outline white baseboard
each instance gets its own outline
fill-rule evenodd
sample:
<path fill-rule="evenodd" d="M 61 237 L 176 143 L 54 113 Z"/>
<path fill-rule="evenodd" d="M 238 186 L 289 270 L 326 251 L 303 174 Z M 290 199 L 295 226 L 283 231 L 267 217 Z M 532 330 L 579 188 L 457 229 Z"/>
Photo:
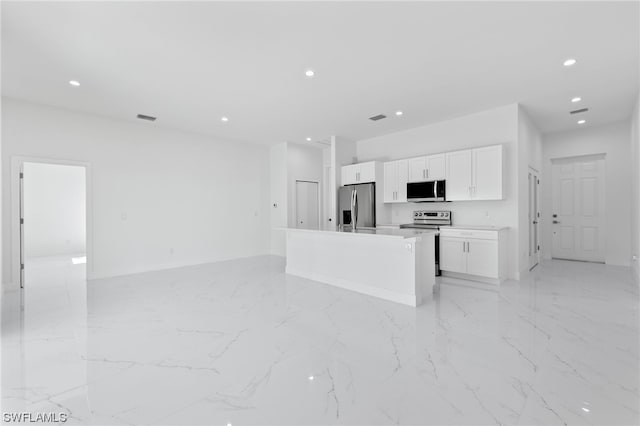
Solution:
<path fill-rule="evenodd" d="M 238 257 L 202 259 L 193 261 L 184 261 L 153 265 L 148 265 L 140 267 L 123 269 L 123 270 L 99 273 L 87 273 L 87 280 L 100 280 L 144 273 L 169 270 L 202 265 L 213 263 L 230 261 L 255 257 L 272 256 L 270 253 L 263 253 Z"/>
<path fill-rule="evenodd" d="M 442 276 L 471 281 L 484 283 L 493 285 L 498 286 L 503 282 L 503 280 L 484 277 L 466 274 L 446 271 L 442 271 Z"/>
<path fill-rule="evenodd" d="M 315 281 L 352 291 L 410 306 L 415 307 L 419 305 L 421 301 L 417 301 L 417 295 L 403 294 L 389 291 L 384 289 L 372 287 L 365 285 L 321 274 L 307 273 L 295 270 L 287 266 L 286 271 L 287 274 L 293 275 L 309 279 Z"/>

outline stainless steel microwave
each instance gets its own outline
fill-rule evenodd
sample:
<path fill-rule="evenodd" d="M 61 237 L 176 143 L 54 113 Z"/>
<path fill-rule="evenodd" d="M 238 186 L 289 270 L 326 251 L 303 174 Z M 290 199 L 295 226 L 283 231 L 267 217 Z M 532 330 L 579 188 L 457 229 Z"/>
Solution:
<path fill-rule="evenodd" d="M 446 201 L 446 180 L 433 180 L 435 181 L 413 182 L 407 183 L 407 200 L 413 202 L 442 202 Z"/>

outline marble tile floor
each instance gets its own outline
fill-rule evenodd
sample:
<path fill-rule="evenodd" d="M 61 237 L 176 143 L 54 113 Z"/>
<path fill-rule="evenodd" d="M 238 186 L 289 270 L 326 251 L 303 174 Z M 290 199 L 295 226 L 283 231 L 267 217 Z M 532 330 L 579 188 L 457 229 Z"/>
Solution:
<path fill-rule="evenodd" d="M 70 416 L 67 424 L 240 425 L 372 425 L 405 424 L 436 425 L 640 425 L 639 362 L 639 292 L 628 268 L 564 261 L 544 261 L 526 280 L 506 283 L 498 289 L 442 279 L 432 300 L 416 309 L 284 274 L 284 259 L 266 256 L 94 281 L 84 282 L 84 265 L 70 265 L 70 258 L 32 264 L 26 291 L 5 292 L 2 303 L 2 412 L 65 413 Z"/>

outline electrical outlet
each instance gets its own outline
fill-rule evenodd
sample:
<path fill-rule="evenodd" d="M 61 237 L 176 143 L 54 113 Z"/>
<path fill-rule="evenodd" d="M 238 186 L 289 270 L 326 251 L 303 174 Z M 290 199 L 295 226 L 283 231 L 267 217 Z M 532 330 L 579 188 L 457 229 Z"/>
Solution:
<path fill-rule="evenodd" d="M 638 260 L 638 256 L 637 255 L 633 255 L 632 258 L 633 261 L 637 261 Z"/>
<path fill-rule="evenodd" d="M 172 255 L 174 254 L 174 248 L 170 247 L 172 248 L 169 248 L 169 254 Z"/>
<path fill-rule="evenodd" d="M 126 212 L 122 212 L 121 215 L 121 220 L 127 220 L 127 214 Z"/>

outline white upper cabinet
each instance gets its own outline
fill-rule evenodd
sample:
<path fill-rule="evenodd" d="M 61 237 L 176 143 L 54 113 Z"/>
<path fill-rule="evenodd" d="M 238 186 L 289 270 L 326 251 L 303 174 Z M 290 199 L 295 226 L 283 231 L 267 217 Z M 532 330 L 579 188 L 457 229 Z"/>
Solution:
<path fill-rule="evenodd" d="M 418 182 L 427 180 L 426 175 L 426 157 L 416 157 L 408 160 L 408 178 L 409 182 Z"/>
<path fill-rule="evenodd" d="M 357 176 L 359 169 L 358 164 L 343 166 L 341 170 L 341 185 L 345 185 L 357 183 Z"/>
<path fill-rule="evenodd" d="M 450 201 L 471 200 L 472 174 L 472 151 L 469 150 L 446 153 L 446 200 Z"/>
<path fill-rule="evenodd" d="M 406 190 L 408 175 L 408 160 L 399 160 L 384 163 L 384 203 L 405 202 L 407 201 Z"/>
<path fill-rule="evenodd" d="M 376 161 L 370 161 L 372 162 L 360 163 L 359 166 L 360 166 L 358 183 L 362 183 L 375 182 L 376 180 Z"/>
<path fill-rule="evenodd" d="M 370 161 L 372 162 L 360 163 L 351 165 L 343 166 L 341 170 L 341 185 L 345 185 L 354 184 L 376 182 L 376 165 L 375 161 Z"/>
<path fill-rule="evenodd" d="M 472 199 L 483 200 L 499 200 L 503 199 L 503 176 L 502 145 L 473 149 L 473 170 Z"/>
<path fill-rule="evenodd" d="M 431 180 L 436 180 L 445 179 L 445 172 L 446 168 L 445 159 L 445 154 L 438 154 L 436 155 L 413 158 L 408 160 L 408 168 L 409 182 L 417 182 Z"/>
<path fill-rule="evenodd" d="M 503 189 L 502 176 L 503 172 L 502 153 L 502 145 L 498 145 L 468 150 L 446 153 L 446 193 L 447 201 L 478 200 L 499 200 L 503 198 Z"/>
<path fill-rule="evenodd" d="M 446 167 L 445 154 L 439 154 L 426 157 L 427 179 L 430 180 L 440 180 L 446 178 Z"/>

